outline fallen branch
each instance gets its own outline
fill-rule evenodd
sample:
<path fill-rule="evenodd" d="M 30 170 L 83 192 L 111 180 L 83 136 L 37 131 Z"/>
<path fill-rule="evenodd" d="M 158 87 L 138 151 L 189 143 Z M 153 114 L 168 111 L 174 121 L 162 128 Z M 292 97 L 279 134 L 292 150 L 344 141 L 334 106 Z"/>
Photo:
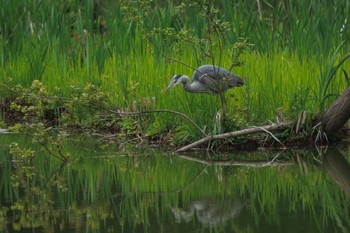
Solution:
<path fill-rule="evenodd" d="M 178 153 L 179 152 L 183 152 L 198 146 L 207 142 L 209 142 L 213 140 L 224 139 L 234 137 L 251 134 L 258 133 L 264 133 L 269 132 L 270 135 L 272 130 L 273 131 L 274 131 L 286 129 L 291 127 L 293 125 L 290 123 L 283 123 L 279 124 L 267 125 L 258 127 L 254 126 L 254 127 L 236 131 L 220 134 L 207 136 L 197 141 L 183 147 L 175 151 Z M 276 139 L 277 138 L 273 136 L 273 138 L 275 138 Z"/>
<path fill-rule="evenodd" d="M 177 157 L 184 159 L 202 164 L 208 166 L 214 166 L 212 165 L 221 166 L 236 166 L 241 167 L 241 166 L 254 168 L 267 167 L 277 166 L 286 165 L 293 165 L 296 163 L 287 161 L 283 162 L 273 160 L 271 161 L 239 161 L 235 160 L 227 161 L 214 161 L 206 160 L 195 157 L 188 156 L 182 155 L 177 155 Z"/>

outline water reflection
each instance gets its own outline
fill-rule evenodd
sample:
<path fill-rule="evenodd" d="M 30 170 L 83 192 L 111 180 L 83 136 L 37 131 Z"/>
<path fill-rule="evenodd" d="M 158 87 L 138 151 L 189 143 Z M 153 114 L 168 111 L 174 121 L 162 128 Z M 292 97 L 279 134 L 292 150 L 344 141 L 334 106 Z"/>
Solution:
<path fill-rule="evenodd" d="M 64 148 L 70 155 L 70 162 L 64 166 L 56 159 L 46 154 L 40 147 L 36 148 L 29 139 L 22 139 L 14 135 L 1 135 L 0 141 L 0 232 L 24 232 L 29 230 L 33 232 L 151 232 L 214 232 L 236 232 L 238 228 L 240 232 L 348 232 L 350 228 L 350 204 L 349 200 L 350 168 L 344 153 L 336 149 L 330 150 L 316 161 L 311 151 L 263 152 L 213 155 L 209 157 L 205 154 L 195 154 L 185 157 L 168 156 L 163 152 L 156 150 L 125 151 L 116 153 L 116 149 L 102 146 L 90 139 L 68 142 Z M 31 148 L 35 153 L 34 159 L 27 161 L 15 154 L 10 154 L 8 145 L 14 140 L 24 148 Z"/>
<path fill-rule="evenodd" d="M 347 195 L 350 199 L 350 166 L 347 160 L 346 159 L 337 148 L 332 148 L 325 154 L 324 158 L 325 168 L 327 173 L 332 179 Z"/>
<path fill-rule="evenodd" d="M 1 129 L 0 127 L 0 134 L 9 134 L 9 130 L 7 129 Z M 1 119 L 0 118 L 0 120 L 1 120 Z"/>
<path fill-rule="evenodd" d="M 227 198 L 219 200 L 215 198 L 203 198 L 190 203 L 188 207 L 184 208 L 172 207 L 171 210 L 175 218 L 177 223 L 186 222 L 190 222 L 195 216 L 200 223 L 207 227 L 216 227 L 221 226 L 229 220 L 233 219 L 241 210 L 246 204 L 248 200 L 237 198 L 238 199 L 231 198 Z"/>

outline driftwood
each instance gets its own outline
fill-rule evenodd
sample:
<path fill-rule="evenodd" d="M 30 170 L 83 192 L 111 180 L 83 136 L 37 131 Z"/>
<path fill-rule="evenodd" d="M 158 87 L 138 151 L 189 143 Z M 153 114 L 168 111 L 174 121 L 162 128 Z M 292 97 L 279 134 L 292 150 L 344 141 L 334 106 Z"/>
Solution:
<path fill-rule="evenodd" d="M 175 151 L 178 152 L 183 152 L 198 146 L 205 143 L 210 142 L 214 140 L 223 139 L 241 136 L 250 134 L 259 133 L 270 133 L 270 135 L 272 131 L 278 131 L 283 130 L 289 128 L 291 128 L 292 124 L 290 123 L 280 123 L 282 124 L 277 124 L 261 126 L 258 127 L 256 126 L 249 128 L 237 131 L 214 135 L 207 136 L 197 141 L 183 147 Z M 278 139 L 276 138 L 272 135 L 277 141 Z"/>

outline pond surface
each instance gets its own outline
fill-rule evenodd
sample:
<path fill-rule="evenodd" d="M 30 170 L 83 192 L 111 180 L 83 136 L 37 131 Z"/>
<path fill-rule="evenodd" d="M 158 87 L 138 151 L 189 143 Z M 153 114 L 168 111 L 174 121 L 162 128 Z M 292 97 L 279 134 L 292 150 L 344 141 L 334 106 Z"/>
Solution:
<path fill-rule="evenodd" d="M 64 165 L 41 147 L 31 144 L 31 139 L 21 136 L 8 134 L 0 136 L 0 232 L 168 232 L 270 232 L 350 232 L 350 180 L 349 151 L 343 148 L 330 148 L 322 157 L 315 151 L 301 151 L 273 152 L 269 151 L 228 153 L 216 155 L 199 152 L 182 156 L 175 156 L 156 149 L 144 149 L 122 150 L 115 146 L 106 146 L 91 138 L 73 138 L 64 145 L 62 152 L 69 157 L 69 163 Z M 33 150 L 27 150 L 26 158 L 22 157 L 24 148 Z M 34 158 L 29 162 L 28 157 Z"/>

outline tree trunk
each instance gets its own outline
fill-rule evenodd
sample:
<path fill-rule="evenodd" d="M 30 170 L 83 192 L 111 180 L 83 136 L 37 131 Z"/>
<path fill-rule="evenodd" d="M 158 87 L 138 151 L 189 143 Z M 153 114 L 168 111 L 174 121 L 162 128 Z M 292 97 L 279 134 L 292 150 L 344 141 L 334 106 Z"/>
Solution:
<path fill-rule="evenodd" d="M 323 115 L 317 117 L 315 124 L 316 123 L 321 122 L 323 131 L 328 136 L 330 136 L 334 134 L 340 130 L 348 120 L 350 117 L 350 85 L 342 94 L 342 95 L 338 97 L 332 105 L 327 109 L 326 110 Z"/>

